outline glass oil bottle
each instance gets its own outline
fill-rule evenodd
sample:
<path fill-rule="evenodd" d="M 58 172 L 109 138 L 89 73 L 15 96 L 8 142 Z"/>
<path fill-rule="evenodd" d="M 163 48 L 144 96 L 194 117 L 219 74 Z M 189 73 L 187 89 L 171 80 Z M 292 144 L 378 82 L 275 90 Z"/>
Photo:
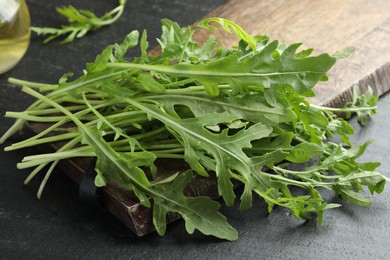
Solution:
<path fill-rule="evenodd" d="M 27 6 L 24 0 L 0 0 L 0 74 L 1 74 L 9 70 L 19 62 L 24 55 L 28 47 L 30 39 L 30 18 Z"/>

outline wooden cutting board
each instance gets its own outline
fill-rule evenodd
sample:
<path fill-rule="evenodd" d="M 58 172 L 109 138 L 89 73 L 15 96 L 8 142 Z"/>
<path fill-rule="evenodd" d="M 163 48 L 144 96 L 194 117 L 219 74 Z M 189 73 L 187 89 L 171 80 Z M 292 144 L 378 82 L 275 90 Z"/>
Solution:
<path fill-rule="evenodd" d="M 355 53 L 349 58 L 339 61 L 329 73 L 329 81 L 315 87 L 316 97 L 311 99 L 311 103 L 335 106 L 341 106 L 351 98 L 351 88 L 356 84 L 363 90 L 369 85 L 380 95 L 384 93 L 390 89 L 390 1 L 386 0 L 285 0 L 230 0 L 210 13 L 207 17 L 223 17 L 234 21 L 240 25 L 252 35 L 270 33 L 272 39 L 284 40 L 289 44 L 297 42 L 304 42 L 302 48 L 314 48 L 316 53 L 326 52 L 333 53 L 348 47 L 356 48 Z M 105 208 L 113 214 L 137 235 L 142 236 L 154 230 L 151 218 L 151 210 L 144 207 L 136 202 L 128 191 L 122 190 L 110 186 L 102 189 L 99 196 Z M 195 177 L 185 192 L 189 195 L 206 195 L 217 199 L 216 180 Z M 75 182 L 80 183 L 84 170 L 89 163 L 85 160 L 63 161 L 62 168 Z M 222 33 L 215 36 L 229 46 L 233 45 L 237 42 L 235 36 Z M 29 124 L 25 129 L 27 135 L 42 131 L 43 124 Z M 161 163 L 165 167 L 167 172 L 175 167 L 186 167 L 175 162 L 166 161 Z M 208 37 L 204 30 L 195 35 L 196 40 L 202 41 Z M 172 221 L 180 216 L 172 215 L 168 219 Z"/>

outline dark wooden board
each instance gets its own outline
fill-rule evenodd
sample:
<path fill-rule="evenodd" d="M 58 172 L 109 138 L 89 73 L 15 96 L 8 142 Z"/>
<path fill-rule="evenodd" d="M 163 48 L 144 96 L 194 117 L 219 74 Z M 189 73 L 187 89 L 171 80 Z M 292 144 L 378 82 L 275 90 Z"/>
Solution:
<path fill-rule="evenodd" d="M 316 96 L 310 100 L 316 104 L 322 104 L 334 106 L 342 106 L 351 96 L 351 87 L 357 85 L 364 90 L 369 85 L 380 95 L 390 90 L 390 1 L 385 0 L 325 1 L 313 1 L 309 0 L 293 1 L 268 1 L 248 0 L 244 1 L 232 0 L 209 13 L 208 17 L 222 17 L 230 19 L 241 25 L 252 35 L 270 32 L 273 38 L 284 40 L 288 43 L 303 42 L 303 48 L 314 48 L 317 52 L 333 52 L 348 47 L 355 47 L 356 51 L 350 58 L 339 61 L 329 73 L 330 81 L 320 84 L 315 88 Z M 135 201 L 128 191 L 109 186 L 101 190 L 101 201 L 105 208 L 109 211 L 140 237 L 154 230 L 151 218 L 151 210 L 144 207 Z M 195 176 L 186 191 L 189 196 L 207 195 L 213 198 L 218 198 L 215 178 L 207 179 Z M 60 166 L 75 182 L 80 183 L 83 173 L 89 161 L 83 160 L 66 160 Z M 171 161 L 163 161 L 159 163 L 168 174 L 176 169 L 184 166 Z M 216 36 L 227 45 L 233 45 L 236 37 L 226 34 L 221 34 Z M 41 124 L 28 124 L 25 130 L 27 135 L 41 131 Z M 208 35 L 200 31 L 195 37 L 200 41 L 204 40 Z M 172 214 L 167 221 L 172 221 L 180 217 Z"/>

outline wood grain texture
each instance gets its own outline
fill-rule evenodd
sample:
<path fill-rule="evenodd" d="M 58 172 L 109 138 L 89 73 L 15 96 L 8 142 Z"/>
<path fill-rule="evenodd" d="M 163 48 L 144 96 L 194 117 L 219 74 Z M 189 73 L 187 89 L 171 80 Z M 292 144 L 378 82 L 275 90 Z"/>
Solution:
<path fill-rule="evenodd" d="M 302 48 L 314 48 L 316 53 L 326 52 L 331 53 L 349 47 L 355 47 L 356 51 L 351 57 L 340 61 L 333 67 L 329 74 L 329 81 L 315 87 L 316 96 L 310 100 L 314 103 L 335 106 L 342 106 L 346 101 L 351 99 L 351 87 L 357 85 L 363 89 L 370 85 L 378 94 L 382 94 L 390 89 L 390 0 L 373 0 L 369 1 L 359 0 L 329 0 L 325 1 L 301 0 L 276 0 L 272 1 L 258 0 L 231 0 L 209 14 L 208 17 L 223 17 L 234 21 L 240 25 L 251 35 L 271 33 L 271 38 L 283 40 L 288 43 L 303 42 Z M 114 215 L 137 235 L 142 236 L 154 230 L 151 214 L 151 210 L 144 207 L 132 199 L 132 193 L 110 186 L 102 189 L 101 198 L 103 206 Z M 200 177 L 195 177 L 187 189 L 186 194 L 195 196 L 202 195 L 207 195 L 213 198 L 218 198 L 215 179 L 208 180 Z M 65 172 L 78 184 L 82 178 L 83 170 L 87 165 L 85 161 L 66 161 L 62 166 Z M 228 46 L 236 45 L 236 36 L 219 32 L 215 35 Z M 209 32 L 199 31 L 194 37 L 201 42 L 207 39 Z M 165 167 L 167 173 L 175 171 L 175 164 L 165 162 L 160 165 Z M 42 131 L 39 125 L 30 125 L 29 128 L 36 132 Z M 173 221 L 180 216 L 171 214 L 168 220 Z"/>

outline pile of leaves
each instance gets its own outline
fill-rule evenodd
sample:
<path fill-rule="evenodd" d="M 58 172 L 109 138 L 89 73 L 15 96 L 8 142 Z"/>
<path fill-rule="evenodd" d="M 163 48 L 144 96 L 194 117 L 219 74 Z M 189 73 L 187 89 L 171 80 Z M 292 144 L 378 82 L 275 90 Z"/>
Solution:
<path fill-rule="evenodd" d="M 381 163 L 357 161 L 371 141 L 353 146 L 348 137 L 355 131 L 345 120 L 337 116 L 334 112 L 358 112 L 362 123 L 375 111 L 377 98 L 370 90 L 361 97 L 356 89 L 354 100 L 343 108 L 331 108 L 311 105 L 306 98 L 314 95 L 313 87 L 320 81 L 328 80 L 326 74 L 341 54 L 311 56 L 312 49 L 297 51 L 301 44 L 286 45 L 265 35 L 253 37 L 232 21 L 219 18 L 208 18 L 191 27 L 181 28 L 177 23 L 162 19 L 162 36 L 158 40 L 162 53 L 154 56 L 148 54 L 147 32 L 132 31 L 121 44 L 111 45 L 104 49 L 94 62 L 87 65 L 83 76 L 73 81 L 68 80 L 69 74 L 64 75 L 56 85 L 36 83 L 14 79 L 9 81 L 23 86 L 22 90 L 38 100 L 23 112 L 7 112 L 6 116 L 17 118 L 16 122 L 2 138 L 1 143 L 21 128 L 26 121 L 47 122 L 52 123 L 46 130 L 26 140 L 11 145 L 5 149 L 10 150 L 60 141 L 65 143 L 57 152 L 49 154 L 27 156 L 18 164 L 19 168 L 36 167 L 27 179 L 26 184 L 46 166 L 50 165 L 38 193 L 39 197 L 49 176 L 59 160 L 84 156 L 97 158 L 95 184 L 99 187 L 112 183 L 132 191 L 144 206 L 153 208 L 153 223 L 158 233 L 163 235 L 166 229 L 166 216 L 168 212 L 177 212 L 184 218 L 187 231 L 192 234 L 196 229 L 205 234 L 228 240 L 237 240 L 237 232 L 219 211 L 220 204 L 206 196 L 188 197 L 182 193 L 194 174 L 205 178 L 214 173 L 218 181 L 218 193 L 228 207 L 238 198 L 242 210 L 252 207 L 252 198 L 255 193 L 267 202 L 269 213 L 276 206 L 288 208 L 296 218 L 307 220 L 314 212 L 321 224 L 324 211 L 341 205 L 325 202 L 319 190 L 330 190 L 346 201 L 361 206 L 371 205 L 371 200 L 362 193 L 364 186 L 373 194 L 382 192 L 387 178 L 374 171 Z M 212 36 L 202 44 L 193 41 L 192 36 L 196 30 L 215 30 L 219 28 L 238 35 L 237 47 L 227 48 Z M 185 161 L 191 169 L 175 173 L 164 179 L 159 178 L 159 170 L 155 163 L 157 158 L 171 158 Z M 126 51 L 137 46 L 141 49 L 141 55 L 128 62 L 125 58 Z M 241 197 L 236 198 L 233 182 L 243 183 L 243 191 Z M 340 136 L 340 143 L 331 142 L 333 136 Z M 63 127 L 71 121 L 74 127 Z"/>

